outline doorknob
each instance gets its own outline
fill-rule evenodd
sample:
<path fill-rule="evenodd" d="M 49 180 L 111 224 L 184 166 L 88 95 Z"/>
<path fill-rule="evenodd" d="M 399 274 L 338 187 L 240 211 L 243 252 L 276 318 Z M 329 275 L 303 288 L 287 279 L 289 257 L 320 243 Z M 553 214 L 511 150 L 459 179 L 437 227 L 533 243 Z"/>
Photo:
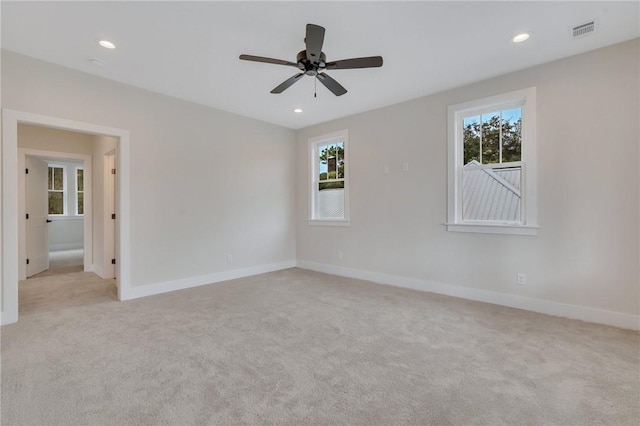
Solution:
<path fill-rule="evenodd" d="M 46 223 L 49 223 L 53 221 L 49 219 L 48 219 L 47 218 Z"/>

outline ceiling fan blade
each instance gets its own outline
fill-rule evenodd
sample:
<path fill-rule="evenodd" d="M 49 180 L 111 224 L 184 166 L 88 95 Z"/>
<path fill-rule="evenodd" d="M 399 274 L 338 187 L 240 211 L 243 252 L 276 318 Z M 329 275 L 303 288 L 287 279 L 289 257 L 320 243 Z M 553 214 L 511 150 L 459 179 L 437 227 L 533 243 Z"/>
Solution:
<path fill-rule="evenodd" d="M 382 66 L 383 62 L 383 58 L 380 56 L 374 56 L 370 57 L 355 58 L 335 61 L 330 62 L 326 64 L 326 69 L 348 69 L 365 68 L 378 67 Z"/>
<path fill-rule="evenodd" d="M 305 37 L 307 59 L 313 63 L 319 63 L 324 39 L 325 29 L 320 26 L 312 24 L 307 24 L 306 29 L 306 39 Z"/>
<path fill-rule="evenodd" d="M 239 56 L 239 60 L 245 60 L 250 61 L 267 63 L 281 65 L 297 67 L 297 64 L 292 62 L 276 59 L 264 57 L 243 54 Z"/>
<path fill-rule="evenodd" d="M 300 73 L 293 76 L 286 80 L 271 91 L 270 93 L 274 94 L 278 94 L 281 93 L 288 88 L 298 81 L 301 77 L 305 75 L 304 73 Z"/>
<path fill-rule="evenodd" d="M 347 93 L 347 90 L 335 80 L 325 73 L 318 73 L 316 77 L 321 83 L 331 91 L 334 95 L 339 96 L 343 95 L 343 94 Z"/>

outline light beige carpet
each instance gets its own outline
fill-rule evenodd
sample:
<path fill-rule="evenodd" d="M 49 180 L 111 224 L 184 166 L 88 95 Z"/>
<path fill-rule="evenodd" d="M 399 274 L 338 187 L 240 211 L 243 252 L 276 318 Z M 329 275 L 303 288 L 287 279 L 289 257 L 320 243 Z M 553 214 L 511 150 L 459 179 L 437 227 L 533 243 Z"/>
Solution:
<path fill-rule="evenodd" d="M 49 269 L 55 269 L 64 267 L 77 266 L 82 266 L 84 262 L 84 249 L 71 249 L 69 250 L 57 250 L 49 252 Z"/>
<path fill-rule="evenodd" d="M 80 307 L 112 301 L 117 301 L 117 289 L 114 279 L 104 280 L 93 273 L 83 271 L 83 266 L 76 266 L 62 267 L 55 269 L 50 269 L 19 283 L 19 309 L 20 321 L 31 314 L 62 310 L 73 307 Z"/>
<path fill-rule="evenodd" d="M 2 425 L 137 425 L 245 424 L 462 425 L 472 424 L 591 425 L 638 425 L 640 414 L 640 338 L 637 333 L 495 306 L 293 269 L 126 302 L 115 302 L 107 290 L 83 306 L 59 300 L 49 306 L 44 300 L 21 313 L 20 322 L 2 328 Z"/>

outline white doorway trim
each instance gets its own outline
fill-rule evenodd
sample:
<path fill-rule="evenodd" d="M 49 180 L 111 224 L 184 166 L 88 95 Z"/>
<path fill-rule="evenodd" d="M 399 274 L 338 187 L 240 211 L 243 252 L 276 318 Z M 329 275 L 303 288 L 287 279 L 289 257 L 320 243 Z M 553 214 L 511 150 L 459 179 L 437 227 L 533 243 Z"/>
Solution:
<path fill-rule="evenodd" d="M 93 270 L 93 214 L 92 201 L 93 197 L 92 174 L 92 156 L 90 155 L 57 152 L 23 148 L 18 148 L 18 155 L 19 171 L 25 170 L 26 156 L 37 157 L 41 159 L 57 159 L 62 160 L 66 159 L 79 160 L 83 161 L 85 189 L 85 202 L 83 222 L 84 243 L 84 271 L 88 272 Z M 25 222 L 22 218 L 26 212 L 25 191 L 25 173 L 18 173 L 18 194 L 19 228 L 18 238 L 19 256 L 18 262 L 19 268 L 19 280 L 23 280 L 27 278 L 26 269 L 27 248 L 26 241 L 26 229 Z"/>
<path fill-rule="evenodd" d="M 103 245 L 103 258 L 100 260 L 102 263 L 103 278 L 117 278 L 116 273 L 115 266 L 111 264 L 111 259 L 117 258 L 116 251 L 116 221 L 112 218 L 111 214 L 116 212 L 116 199 L 115 195 L 116 187 L 116 175 L 112 171 L 117 169 L 116 158 L 116 151 L 115 149 L 103 155 L 103 168 L 104 173 L 103 180 L 104 184 L 103 189 L 103 237 L 102 241 Z"/>
<path fill-rule="evenodd" d="M 0 151 L 2 168 L 0 186 L 2 190 L 2 244 L 0 248 L 2 286 L 0 323 L 4 325 L 18 321 L 18 280 L 19 276 L 18 243 L 18 142 L 18 123 L 30 124 L 97 135 L 117 137 L 117 162 L 119 166 L 119 172 L 116 176 L 117 212 L 119 225 L 117 231 L 117 251 L 119 258 L 116 265 L 118 280 L 118 300 L 131 299 L 130 259 L 130 133 L 126 130 L 8 109 L 2 109 L 2 150 Z"/>

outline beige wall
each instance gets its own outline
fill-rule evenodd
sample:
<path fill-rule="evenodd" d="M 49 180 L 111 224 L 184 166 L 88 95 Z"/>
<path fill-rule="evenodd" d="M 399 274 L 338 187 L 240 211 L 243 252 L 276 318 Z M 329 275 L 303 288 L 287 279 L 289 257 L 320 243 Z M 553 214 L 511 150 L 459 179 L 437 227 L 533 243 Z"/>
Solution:
<path fill-rule="evenodd" d="M 314 126 L 297 132 L 296 160 L 297 258 L 301 261 L 419 279 L 429 283 L 431 289 L 442 283 L 463 287 L 468 295 L 477 289 L 538 300 L 562 303 L 633 315 L 639 314 L 639 176 L 638 172 L 639 146 L 639 41 L 628 42 L 408 102 Z M 537 86 L 538 216 L 540 229 L 537 237 L 457 233 L 445 231 L 447 196 L 447 106 L 532 86 Z M 308 139 L 343 129 L 349 130 L 351 226 L 347 227 L 321 227 L 308 225 Z M 524 272 L 528 278 L 525 286 L 516 285 L 517 272 Z M 402 162 L 409 162 L 409 172 L 401 172 Z M 343 253 L 342 261 L 337 259 L 337 250 Z M 385 165 L 391 172 L 384 175 Z"/>
<path fill-rule="evenodd" d="M 131 282 L 133 287 L 186 279 L 231 270 L 294 261 L 295 245 L 293 211 L 293 131 L 248 118 L 153 93 L 2 50 L 2 107 L 10 109 L 128 130 L 130 134 L 130 200 Z M 227 254 L 233 254 L 233 264 L 227 264 Z"/>
<path fill-rule="evenodd" d="M 18 124 L 18 147 L 24 148 L 70 153 L 92 155 L 92 143 L 95 136 L 86 134 L 74 132 L 31 125 Z"/>
<path fill-rule="evenodd" d="M 166 97 L 7 52 L 2 53 L 2 107 L 130 130 L 131 134 L 131 243 L 132 285 L 138 286 L 293 259 L 418 280 L 499 294 L 638 316 L 639 205 L 638 144 L 639 44 L 636 40 L 404 103 L 315 126 L 295 132 L 258 121 Z M 446 106 L 531 86 L 538 89 L 538 206 L 540 231 L 537 237 L 451 233 L 446 231 Z M 316 227 L 307 225 L 307 138 L 347 128 L 350 138 L 351 227 Z M 515 285 L 516 272 L 527 273 L 527 286 Z M 226 254 L 234 255 L 234 265 L 226 264 Z M 409 172 L 401 172 L 402 162 L 409 162 Z M 344 254 L 340 261 L 335 257 L 338 249 Z"/>

